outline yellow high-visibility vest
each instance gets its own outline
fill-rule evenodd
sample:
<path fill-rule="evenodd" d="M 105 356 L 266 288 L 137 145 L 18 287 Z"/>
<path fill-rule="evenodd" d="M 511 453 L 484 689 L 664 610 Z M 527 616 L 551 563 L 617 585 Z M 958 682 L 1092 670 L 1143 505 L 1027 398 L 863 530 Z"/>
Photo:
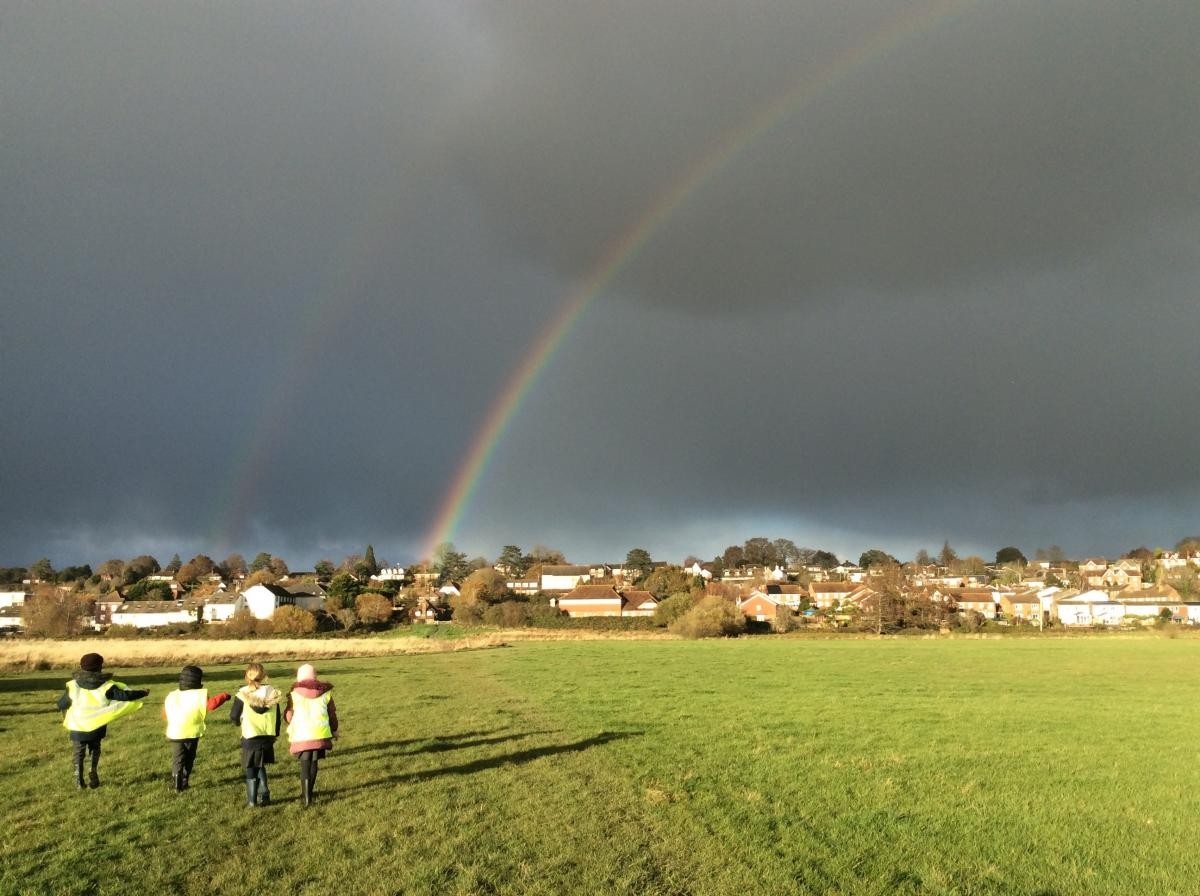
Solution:
<path fill-rule="evenodd" d="M 256 693 L 256 689 L 246 686 L 240 689 L 238 696 L 243 702 L 243 708 L 241 716 L 241 736 L 246 739 L 263 736 L 276 736 L 276 713 L 280 710 L 277 705 L 268 707 L 266 713 L 260 713 L 254 710 L 249 703 L 249 698 Z"/>
<path fill-rule="evenodd" d="M 205 729 L 205 718 L 207 714 L 207 689 L 193 689 L 185 691 L 176 690 L 168 694 L 164 702 L 164 707 L 167 718 L 166 738 L 172 740 L 181 740 L 203 736 Z"/>
<path fill-rule="evenodd" d="M 292 718 L 287 727 L 289 742 L 305 742 L 332 739 L 332 732 L 327 708 L 331 697 L 331 691 L 326 691 L 315 699 L 302 696 L 293 690 L 292 695 Z"/>
<path fill-rule="evenodd" d="M 73 680 L 67 682 L 66 686 L 71 703 L 64 716 L 63 725 L 67 730 L 79 732 L 88 732 L 96 730 L 124 715 L 139 709 L 143 706 L 142 701 L 109 701 L 105 695 L 109 689 L 114 686 L 122 690 L 128 689 L 123 683 L 113 680 L 108 681 L 96 688 L 90 689 L 83 688 Z"/>

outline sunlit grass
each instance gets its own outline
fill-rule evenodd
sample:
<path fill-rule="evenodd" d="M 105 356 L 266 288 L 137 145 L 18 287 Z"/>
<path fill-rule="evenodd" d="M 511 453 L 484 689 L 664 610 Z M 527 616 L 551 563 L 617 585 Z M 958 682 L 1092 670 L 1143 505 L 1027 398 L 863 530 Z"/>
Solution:
<path fill-rule="evenodd" d="M 1200 733 L 1192 684 L 1199 646 L 1190 640 L 952 641 L 802 641 L 742 639 L 728 642 L 623 641 L 524 643 L 496 650 L 323 661 L 319 671 L 333 683 L 344 735 L 320 772 L 317 806 L 300 808 L 295 764 L 283 754 L 271 773 L 275 807 L 245 810 L 234 730 L 219 712 L 202 743 L 192 789 L 180 796 L 167 791 L 169 755 L 157 714 L 178 668 L 131 670 L 125 681 L 152 688 L 151 707 L 111 726 L 97 792 L 72 790 L 68 744 L 52 705 L 66 675 L 45 672 L 1 677 L 5 856 L 0 893 L 686 893 L 1181 894 L 1200 892 L 1200 864 L 1189 844 L 1198 826 L 1194 746 Z M 210 688 L 234 688 L 241 667 L 211 667 Z M 286 680 L 293 666 L 275 663 L 275 680 Z"/>

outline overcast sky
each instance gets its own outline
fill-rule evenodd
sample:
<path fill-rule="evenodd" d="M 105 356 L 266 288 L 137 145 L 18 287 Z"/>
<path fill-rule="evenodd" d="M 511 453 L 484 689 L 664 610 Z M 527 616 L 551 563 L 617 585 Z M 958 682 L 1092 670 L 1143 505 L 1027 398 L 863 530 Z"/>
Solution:
<path fill-rule="evenodd" d="M 3 4 L 0 30 L 0 565 L 97 563 L 115 557 L 275 552 L 297 569 L 373 546 L 381 560 L 414 562 L 492 406 L 557 311 L 692 172 L 707 171 L 615 267 L 519 406 L 450 537 L 462 551 L 494 558 L 504 544 L 553 546 L 577 562 L 621 560 L 632 546 L 674 562 L 763 535 L 854 557 L 873 546 L 907 559 L 948 539 L 961 555 L 1058 544 L 1077 556 L 1170 545 L 1200 531 L 1200 3 L 1042 0 L 965 3 L 884 0 L 412 3 Z"/>

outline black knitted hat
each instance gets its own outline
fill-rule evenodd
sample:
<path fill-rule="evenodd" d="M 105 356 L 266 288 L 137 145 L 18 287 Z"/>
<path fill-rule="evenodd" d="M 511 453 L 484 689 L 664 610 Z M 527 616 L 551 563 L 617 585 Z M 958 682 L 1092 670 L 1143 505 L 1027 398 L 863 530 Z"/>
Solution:
<path fill-rule="evenodd" d="M 202 682 L 203 672 L 201 668 L 193 665 L 182 667 L 179 677 L 179 684 L 182 689 L 195 689 L 202 686 Z"/>
<path fill-rule="evenodd" d="M 104 663 L 104 659 L 99 653 L 87 653 L 82 656 L 80 660 L 80 668 L 84 671 L 96 673 L 101 671 Z"/>

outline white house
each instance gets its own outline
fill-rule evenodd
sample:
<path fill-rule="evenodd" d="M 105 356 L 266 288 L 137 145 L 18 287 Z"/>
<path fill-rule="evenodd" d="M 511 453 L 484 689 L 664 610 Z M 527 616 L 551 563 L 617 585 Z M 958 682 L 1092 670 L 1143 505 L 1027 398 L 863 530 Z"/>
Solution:
<path fill-rule="evenodd" d="M 1145 622 L 1150 622 L 1163 616 L 1164 610 L 1169 611 L 1170 618 L 1182 618 L 1187 616 L 1186 603 L 1175 589 L 1169 586 L 1151 586 L 1144 588 L 1127 588 L 1120 592 L 1117 597 L 1125 608 L 1125 616 L 1127 620 L 1139 619 Z"/>
<path fill-rule="evenodd" d="M 286 589 L 281 586 L 264 584 L 260 583 L 245 589 L 241 594 L 245 606 L 258 619 L 270 619 L 278 607 L 286 605 L 295 606 L 296 598 Z"/>
<path fill-rule="evenodd" d="M 0 608 L 24 605 L 26 598 L 26 593 L 22 590 L 18 591 L 0 591 Z"/>
<path fill-rule="evenodd" d="M 285 588 L 294 599 L 294 605 L 298 608 L 313 612 L 323 610 L 327 590 L 317 582 L 301 582 Z"/>
<path fill-rule="evenodd" d="M 246 607 L 245 599 L 241 594 L 221 591 L 206 599 L 203 606 L 203 619 L 209 622 L 226 622 L 237 611 Z"/>
<path fill-rule="evenodd" d="M 381 568 L 378 572 L 370 577 L 371 580 L 383 582 L 392 581 L 404 581 L 406 577 L 406 571 L 404 567 L 395 566 Z"/>
<path fill-rule="evenodd" d="M 146 601 L 125 601 L 112 611 L 111 622 L 115 625 L 126 625 L 142 628 L 188 623 L 197 621 L 196 612 L 183 607 L 178 601 Z"/>
<path fill-rule="evenodd" d="M 559 565 L 547 565 L 542 567 L 541 578 L 541 591 L 569 592 L 580 585 L 591 583 L 591 571 L 589 567 L 583 566 Z"/>
<path fill-rule="evenodd" d="M 1125 607 L 1120 601 L 1111 596 L 1109 592 L 1098 589 L 1091 589 L 1068 599 L 1056 601 L 1057 615 L 1062 625 L 1090 625 L 1095 624 L 1118 625 L 1125 616 Z"/>

